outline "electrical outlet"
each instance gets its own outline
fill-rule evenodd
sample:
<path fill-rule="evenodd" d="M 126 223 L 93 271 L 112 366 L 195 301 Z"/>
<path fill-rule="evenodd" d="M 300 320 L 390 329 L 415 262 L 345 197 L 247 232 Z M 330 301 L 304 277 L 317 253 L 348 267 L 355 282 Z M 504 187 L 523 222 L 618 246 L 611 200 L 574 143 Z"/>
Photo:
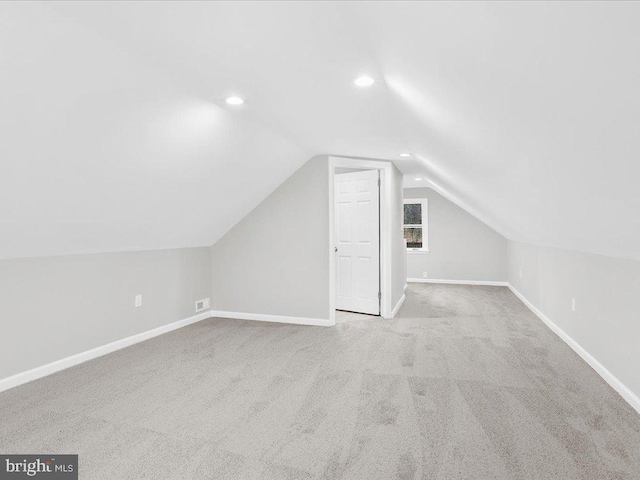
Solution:
<path fill-rule="evenodd" d="M 195 311 L 198 312 L 205 310 L 210 308 L 210 299 L 208 296 L 207 298 L 195 301 Z"/>
<path fill-rule="evenodd" d="M 572 298 L 571 301 L 571 308 L 574 313 L 576 310 L 576 303 L 575 298 Z"/>
<path fill-rule="evenodd" d="M 423 278 L 428 278 L 428 274 L 427 272 L 423 272 Z"/>
<path fill-rule="evenodd" d="M 135 308 L 138 308 L 142 306 L 142 296 L 143 295 L 139 294 L 135 296 Z"/>

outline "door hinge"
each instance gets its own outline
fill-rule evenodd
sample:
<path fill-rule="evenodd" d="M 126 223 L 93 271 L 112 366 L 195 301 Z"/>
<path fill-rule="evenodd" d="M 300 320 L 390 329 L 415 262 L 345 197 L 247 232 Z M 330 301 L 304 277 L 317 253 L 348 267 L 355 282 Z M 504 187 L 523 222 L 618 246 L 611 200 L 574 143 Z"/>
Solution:
<path fill-rule="evenodd" d="M 381 300 L 381 292 L 378 292 L 378 299 Z"/>
<path fill-rule="evenodd" d="M 382 179 L 378 178 L 377 183 L 378 187 L 382 186 L 381 185 L 381 180 Z"/>

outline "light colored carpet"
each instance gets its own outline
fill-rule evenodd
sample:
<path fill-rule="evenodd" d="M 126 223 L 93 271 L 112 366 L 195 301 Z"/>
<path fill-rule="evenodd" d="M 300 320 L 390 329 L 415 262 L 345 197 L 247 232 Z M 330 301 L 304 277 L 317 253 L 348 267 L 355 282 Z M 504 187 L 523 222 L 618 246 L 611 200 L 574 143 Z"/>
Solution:
<path fill-rule="evenodd" d="M 399 317 L 393 320 L 374 319 L 348 321 L 333 328 L 295 326 L 222 319 L 210 319 L 26 385 L 0 394 L 0 453 L 79 453 L 81 479 L 410 479 L 640 479 L 640 418 L 609 386 L 505 288 L 440 285 L 411 285 Z"/>
<path fill-rule="evenodd" d="M 381 318 L 378 316 L 370 315 L 351 312 L 345 311 L 336 310 L 335 320 L 337 324 L 349 322 L 353 321 L 368 320 L 375 320 Z"/>

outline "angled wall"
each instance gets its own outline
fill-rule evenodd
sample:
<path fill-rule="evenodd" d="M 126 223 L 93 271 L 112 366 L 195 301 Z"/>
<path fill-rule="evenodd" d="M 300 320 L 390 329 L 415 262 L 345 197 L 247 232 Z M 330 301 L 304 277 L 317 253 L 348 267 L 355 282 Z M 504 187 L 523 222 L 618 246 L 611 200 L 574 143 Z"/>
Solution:
<path fill-rule="evenodd" d="M 635 399 L 627 394 L 626 399 L 640 412 L 640 317 L 638 303 L 640 296 L 640 261 L 629 260 L 567 250 L 536 246 L 524 243 L 508 241 L 508 269 L 509 283 L 537 309 L 604 367 L 632 393 Z M 572 310 L 572 299 L 575 299 L 575 311 Z M 611 383 L 611 378 L 604 374 L 605 378 Z"/>
<path fill-rule="evenodd" d="M 212 309 L 219 314 L 251 319 L 257 316 L 275 316 L 271 320 L 300 321 L 306 319 L 318 324 L 330 324 L 329 279 L 329 157 L 317 156 L 308 161 L 212 247 Z M 403 294 L 406 281 L 402 228 L 402 173 L 393 165 L 390 197 L 392 208 L 391 308 L 397 305 Z"/>
<path fill-rule="evenodd" d="M 427 279 L 473 281 L 507 282 L 507 240 L 493 229 L 430 188 L 404 188 L 404 198 L 428 198 L 428 242 L 429 252 L 407 252 L 407 278 L 423 279 L 423 272 L 427 272 Z"/>
<path fill-rule="evenodd" d="M 252 211 L 229 231 L 211 248 L 212 258 L 212 308 L 218 311 L 308 318 L 329 320 L 329 240 L 328 159 L 325 155 L 312 158 L 283 183 Z"/>
<path fill-rule="evenodd" d="M 204 92 L 197 92 L 180 83 L 152 60 L 152 55 L 138 55 L 126 48 L 127 43 L 100 34 L 98 26 L 89 27 L 66 16 L 75 6 L 52 2 L 0 2 L 0 192 L 0 258 L 70 255 L 88 253 L 210 246 L 307 160 L 312 153 L 266 125 L 246 118 L 249 111 L 223 107 L 213 101 L 222 92 L 211 86 Z M 97 11 L 99 4 L 76 5 L 87 13 Z M 139 28 L 154 22 L 147 15 Z M 110 13 L 116 14 L 117 5 L 105 6 Z M 242 190 L 232 203 L 227 200 Z M 139 7 L 154 9 L 150 3 Z"/>

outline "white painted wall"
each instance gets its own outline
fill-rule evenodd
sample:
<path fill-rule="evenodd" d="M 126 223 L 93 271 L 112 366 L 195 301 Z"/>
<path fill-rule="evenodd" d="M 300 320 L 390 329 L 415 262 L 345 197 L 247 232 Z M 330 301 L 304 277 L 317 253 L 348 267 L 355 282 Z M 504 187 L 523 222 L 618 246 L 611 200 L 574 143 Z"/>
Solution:
<path fill-rule="evenodd" d="M 277 2 L 0 2 L 0 85 L 3 144 L 17 145 L 26 137 L 29 152 L 60 152 L 59 157 L 23 155 L 18 161 L 19 148 L 0 152 L 1 157 L 16 158 L 10 167 L 31 181 L 32 160 L 41 168 L 76 165 L 90 177 L 105 172 L 128 196 L 146 204 L 134 213 L 149 209 L 167 216 L 167 209 L 157 205 L 172 193 L 192 209 L 196 203 L 212 224 L 198 231 L 174 228 L 180 222 L 198 225 L 191 212 L 173 211 L 167 228 L 134 230 L 130 222 L 139 216 L 128 212 L 127 230 L 101 230 L 99 236 L 72 248 L 129 240 L 149 249 L 161 240 L 163 245 L 183 246 L 204 240 L 210 244 L 243 216 L 313 154 L 322 153 L 397 160 L 403 173 L 428 178 L 458 202 L 510 239 L 640 260 L 640 199 L 636 180 L 640 175 L 640 115 L 640 62 L 634 61 L 640 42 L 640 2 L 402 2 Z M 137 199 L 126 175 L 117 174 L 145 160 L 156 166 L 159 158 L 167 171 L 159 173 L 164 188 L 147 203 L 143 197 L 159 189 L 157 181 Z M 220 219 L 218 192 L 240 188 L 255 194 L 255 201 L 225 209 L 231 218 Z M 247 96 L 246 108 L 230 110 L 222 103 L 229 92 Z M 374 76 L 377 82 L 368 89 L 356 89 L 351 80 L 365 71 Z M 92 198 L 111 219 L 127 202 L 100 202 L 98 194 Z M 186 162 L 208 172 L 209 190 L 185 167 Z M 48 9 L 59 13 L 54 33 L 43 20 Z M 86 217 L 70 209 L 55 216 L 62 222 Z M 105 148 L 115 151 L 90 165 L 83 162 Z M 170 82 L 186 95 L 174 96 L 159 84 Z M 309 155 L 298 155 L 283 138 L 305 147 Z M 255 123 L 276 131 L 280 136 L 266 136 L 263 128 L 248 132 Z M 71 163 L 61 146 L 71 146 L 77 154 Z M 75 149 L 72 139 L 100 147 Z M 19 214 L 31 213 L 30 202 L 21 202 Z M 402 151 L 413 152 L 413 159 L 398 159 Z M 59 134 L 62 141 L 47 142 Z M 215 101 L 224 108 L 210 108 Z"/>
<path fill-rule="evenodd" d="M 320 156 L 308 161 L 226 234 L 212 248 L 212 309 L 222 311 L 323 319 L 329 319 L 329 246 L 328 157 Z"/>
<path fill-rule="evenodd" d="M 639 398 L 640 396 L 640 261 L 628 260 L 510 241 L 508 245 L 508 276 L 510 284 L 616 377 Z M 571 298 L 577 300 L 575 313 L 571 308 Z"/>
<path fill-rule="evenodd" d="M 211 245 L 315 153 L 327 152 L 347 156 L 394 159 L 403 171 L 428 179 L 510 239 L 640 260 L 640 197 L 635 179 L 639 177 L 640 63 L 632 61 L 640 43 L 640 2 L 408 2 L 399 7 L 393 2 L 0 2 L 0 159 L 0 225 L 9 225 L 0 236 L 0 258 L 89 252 Z M 357 89 L 352 79 L 366 70 L 377 79 L 370 89 Z M 231 93 L 246 96 L 247 104 L 231 109 L 223 100 Z M 227 202 L 239 189 L 245 192 L 239 200 Z M 413 152 L 413 158 L 398 159 L 401 151 Z"/>
<path fill-rule="evenodd" d="M 429 279 L 485 281 L 507 281 L 507 240 L 493 229 L 430 188 L 404 188 L 404 198 L 428 198 L 429 252 L 407 253 L 407 278 L 423 278 L 423 272 L 427 272 Z"/>
<path fill-rule="evenodd" d="M 335 170 L 335 174 L 348 173 L 370 170 L 370 168 L 358 168 L 340 167 L 336 167 Z"/>
<path fill-rule="evenodd" d="M 405 253 L 405 246 L 403 230 L 403 174 L 393 165 L 392 172 L 392 191 L 390 192 L 392 213 L 391 221 L 392 225 L 392 294 L 391 309 L 395 308 L 403 295 L 406 283 L 407 275 L 407 259 Z"/>
<path fill-rule="evenodd" d="M 245 119 L 246 108 L 226 107 L 222 91 L 195 92 L 152 65 L 151 55 L 137 55 L 117 40 L 108 38 L 57 11 L 67 7 L 58 2 L 0 2 L 0 204 L 0 258 L 9 258 L 205 246 L 210 246 L 311 156 L 311 150 L 304 149 L 269 128 Z M 90 13 L 102 7 L 95 3 L 85 5 Z M 112 14 L 119 8 L 115 3 L 107 8 Z M 243 196 L 234 196 L 241 188 Z"/>
<path fill-rule="evenodd" d="M 210 296 L 210 248 L 189 248 L 184 249 L 96 254 L 0 260 L 0 379 L 68 357 L 140 333 L 195 315 L 195 301 Z M 143 294 L 143 307 L 134 308 L 135 294 Z"/>

